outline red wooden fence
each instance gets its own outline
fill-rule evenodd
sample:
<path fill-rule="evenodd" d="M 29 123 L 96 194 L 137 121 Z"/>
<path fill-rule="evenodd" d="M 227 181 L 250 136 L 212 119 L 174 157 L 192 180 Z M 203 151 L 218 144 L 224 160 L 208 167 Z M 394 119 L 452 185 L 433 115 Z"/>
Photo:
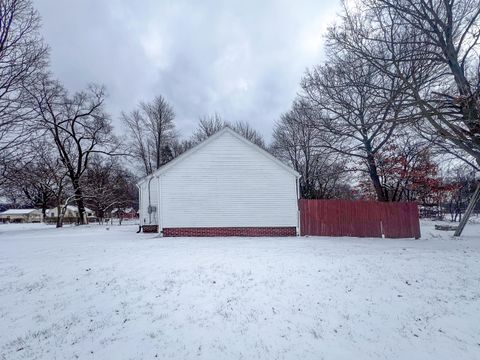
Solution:
<path fill-rule="evenodd" d="M 400 203 L 386 203 L 371 201 L 327 200 L 311 200 L 301 199 L 299 202 L 301 223 L 300 228 L 301 235 L 336 236 L 369 237 L 382 237 L 382 233 L 387 238 L 420 238 L 420 229 L 418 209 L 417 204 L 408 202 Z"/>

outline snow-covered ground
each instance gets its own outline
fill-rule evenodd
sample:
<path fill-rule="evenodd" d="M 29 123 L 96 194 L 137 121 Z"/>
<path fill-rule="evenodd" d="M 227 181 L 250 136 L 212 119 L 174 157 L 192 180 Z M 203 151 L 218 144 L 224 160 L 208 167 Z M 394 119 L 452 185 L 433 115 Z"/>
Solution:
<path fill-rule="evenodd" d="M 54 228 L 42 225 L 0 225 L 0 359 L 259 359 L 480 359 L 480 224 L 469 226 L 461 239 L 452 239 L 450 233 L 435 231 L 432 223 L 424 223 L 422 240 L 331 238 L 158 238 L 153 235 L 135 233 L 136 226 L 102 226 Z"/>

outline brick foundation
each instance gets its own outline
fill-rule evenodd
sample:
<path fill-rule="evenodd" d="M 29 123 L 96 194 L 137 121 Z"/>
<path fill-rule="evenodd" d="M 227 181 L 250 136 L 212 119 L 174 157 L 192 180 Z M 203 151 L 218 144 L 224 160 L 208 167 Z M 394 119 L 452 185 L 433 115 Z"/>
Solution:
<path fill-rule="evenodd" d="M 142 228 L 143 232 L 146 233 L 157 233 L 158 231 L 158 225 L 143 225 Z"/>
<path fill-rule="evenodd" d="M 252 237 L 273 236 L 296 236 L 296 227 L 211 227 L 207 228 L 163 228 L 163 236 L 168 237 L 209 237 L 232 236 Z"/>

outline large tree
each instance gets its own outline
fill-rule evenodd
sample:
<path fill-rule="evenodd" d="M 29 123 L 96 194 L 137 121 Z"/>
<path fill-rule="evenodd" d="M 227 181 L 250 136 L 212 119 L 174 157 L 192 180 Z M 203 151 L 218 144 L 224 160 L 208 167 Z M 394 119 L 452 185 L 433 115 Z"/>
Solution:
<path fill-rule="evenodd" d="M 0 0 L 0 7 L 0 175 L 4 174 L 5 166 L 16 160 L 20 146 L 32 133 L 29 129 L 32 114 L 31 108 L 27 106 L 28 90 L 39 80 L 39 75 L 45 68 L 47 64 L 48 50 L 39 33 L 40 19 L 30 0 Z"/>
<path fill-rule="evenodd" d="M 480 31 L 480 0 L 434 0 L 365 0 L 358 10 L 363 13 L 353 12 L 346 7 L 341 25 L 332 29 L 329 36 L 331 40 L 366 60 L 380 71 L 401 81 L 412 105 L 412 110 L 416 110 L 412 118 L 423 123 L 423 131 L 434 130 L 441 138 L 470 155 L 480 164 L 480 125 L 479 121 L 480 105 L 479 47 Z"/>
<path fill-rule="evenodd" d="M 52 143 L 67 173 L 73 189 L 75 201 L 78 207 L 80 224 L 86 223 L 85 212 L 85 203 L 83 183 L 83 176 L 89 165 L 91 159 L 94 154 L 119 155 L 119 146 L 113 134 L 110 120 L 104 109 L 105 94 L 103 88 L 92 85 L 85 90 L 71 96 L 60 83 L 45 77 L 40 85 L 36 90 L 31 92 L 33 107 L 37 114 L 38 125 L 45 133 Z"/>
<path fill-rule="evenodd" d="M 336 198 L 348 196 L 346 181 L 347 169 L 341 161 L 342 156 L 321 145 L 323 136 L 317 127 L 309 126 L 309 121 L 305 118 L 307 109 L 299 102 L 295 102 L 290 111 L 282 115 L 280 119 L 275 125 L 273 133 L 273 141 L 269 150 L 277 157 L 290 165 L 302 175 L 299 180 L 301 197 L 309 199 L 322 198 Z"/>
<path fill-rule="evenodd" d="M 377 155 L 393 136 L 398 124 L 395 120 L 402 113 L 402 88 L 395 79 L 384 74 L 367 62 L 355 55 L 341 53 L 341 49 L 334 49 L 328 63 L 308 71 L 302 82 L 302 99 L 308 115 L 304 119 L 322 135 L 322 146 L 351 159 L 359 164 L 359 170 L 366 170 L 369 176 L 379 201 L 390 201 L 388 194 L 382 186 L 378 172 Z"/>
<path fill-rule="evenodd" d="M 443 145 L 444 149 L 452 148 L 458 156 L 458 149 L 465 154 L 463 157 L 468 161 L 470 156 L 480 166 L 480 66 L 479 61 L 480 41 L 480 0 L 364 0 L 355 6 L 345 5 L 342 21 L 338 26 L 332 28 L 329 34 L 330 41 L 364 59 L 381 72 L 401 82 L 405 89 L 404 93 L 411 105 L 410 118 L 422 134 L 441 144 L 447 142 L 448 146 Z M 463 223 L 457 235 L 462 231 Z"/>

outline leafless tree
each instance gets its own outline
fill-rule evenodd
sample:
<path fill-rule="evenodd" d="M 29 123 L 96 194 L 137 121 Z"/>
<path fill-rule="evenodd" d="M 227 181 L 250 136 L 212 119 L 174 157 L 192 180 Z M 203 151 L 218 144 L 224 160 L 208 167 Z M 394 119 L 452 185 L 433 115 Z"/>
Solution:
<path fill-rule="evenodd" d="M 384 73 L 401 81 L 411 104 L 412 113 L 410 117 L 423 134 L 431 134 L 436 143 L 447 142 L 453 148 L 467 154 L 464 158 L 472 157 L 476 163 L 480 165 L 480 66 L 479 62 L 480 16 L 480 0 L 365 0 L 354 7 L 345 5 L 341 23 L 330 31 L 329 38 L 350 52 L 364 59 Z"/>
<path fill-rule="evenodd" d="M 469 204 L 469 201 L 474 193 L 476 188 L 475 173 L 467 164 L 457 163 L 451 167 L 445 177 L 442 179 L 448 191 L 444 192 L 443 206 L 446 213 L 450 215 L 450 221 L 462 221 L 462 214 Z M 477 214 L 480 209 L 477 205 Z"/>
<path fill-rule="evenodd" d="M 341 156 L 322 146 L 322 135 L 316 127 L 309 126 L 309 121 L 305 118 L 305 110 L 300 103 L 296 102 L 290 111 L 282 115 L 280 119 L 275 126 L 273 134 L 273 141 L 269 150 L 277 157 L 290 165 L 301 174 L 300 183 L 300 194 L 302 198 L 343 198 L 348 197 L 346 179 L 347 169 L 340 160 Z"/>
<path fill-rule="evenodd" d="M 369 63 L 354 55 L 348 54 L 341 54 L 341 50 L 335 49 L 340 55 L 330 56 L 329 63 L 316 67 L 307 73 L 302 81 L 302 97 L 304 105 L 307 109 L 305 120 L 323 136 L 321 145 L 337 153 L 355 160 L 359 164 L 358 169 L 367 171 L 379 201 L 389 201 L 388 195 L 382 186 L 378 172 L 376 155 L 389 141 L 398 125 L 397 121 L 391 121 L 398 117 L 402 110 L 402 88 L 396 79 L 385 75 Z"/>
<path fill-rule="evenodd" d="M 265 148 L 266 146 L 263 136 L 251 126 L 248 122 L 242 121 L 238 121 L 234 123 L 231 123 L 223 119 L 219 114 L 215 113 L 214 115 L 200 118 L 198 125 L 191 138 L 189 144 L 193 146 L 209 137 L 225 127 L 229 127 L 253 143 L 260 147 Z"/>
<path fill-rule="evenodd" d="M 85 203 L 82 179 L 91 159 L 94 154 L 119 155 L 119 145 L 112 133 L 112 128 L 109 117 L 104 110 L 105 93 L 103 88 L 92 85 L 86 90 L 70 96 L 66 90 L 57 82 L 45 77 L 39 87 L 31 92 L 32 106 L 37 113 L 38 125 L 43 129 L 55 148 L 62 163 L 66 170 L 74 192 L 74 199 L 77 205 L 81 224 L 85 223 Z"/>
<path fill-rule="evenodd" d="M 253 143 L 262 148 L 266 148 L 265 142 L 263 136 L 248 123 L 249 122 L 243 121 L 238 121 L 230 125 L 232 129 Z"/>
<path fill-rule="evenodd" d="M 87 205 L 94 211 L 102 223 L 106 214 L 114 208 L 136 207 L 137 199 L 137 192 L 134 176 L 120 165 L 118 158 L 112 157 L 108 157 L 94 156 L 84 176 L 85 197 Z"/>
<path fill-rule="evenodd" d="M 206 116 L 200 118 L 196 129 L 195 129 L 193 134 L 191 138 L 191 142 L 195 144 L 201 142 L 212 135 L 224 128 L 228 123 L 218 114 L 216 113 L 212 116 Z"/>
<path fill-rule="evenodd" d="M 40 21 L 39 16 L 29 0 L 0 0 L 0 7 L 0 170 L 3 174 L 7 162 L 15 160 L 20 146 L 33 132 L 27 130 L 30 125 L 29 121 L 32 115 L 31 110 L 26 104 L 27 91 L 38 79 L 39 74 L 44 70 L 47 64 L 48 50 L 39 33 Z"/>
<path fill-rule="evenodd" d="M 30 142 L 26 146 L 25 153 L 30 153 L 35 155 L 29 157 L 23 156 L 10 167 L 9 166 L 4 185 L 0 188 L 8 196 L 16 193 L 17 201 L 20 199 L 24 205 L 37 207 L 41 209 L 45 219 L 47 209 L 54 206 L 61 207 L 65 199 L 65 194 L 69 192 L 68 178 L 66 169 L 59 158 L 57 152 L 45 138 L 40 138 Z M 62 227 L 61 218 L 57 223 L 57 227 Z"/>
<path fill-rule="evenodd" d="M 175 115 L 173 109 L 162 96 L 157 96 L 153 101 L 148 103 L 144 102 L 140 103 L 137 109 L 129 113 L 123 113 L 122 116 L 123 123 L 127 126 L 130 151 L 134 158 L 140 161 L 145 175 L 150 174 L 157 169 L 172 159 L 174 155 L 172 147 L 176 140 L 177 136 L 174 121 Z"/>

